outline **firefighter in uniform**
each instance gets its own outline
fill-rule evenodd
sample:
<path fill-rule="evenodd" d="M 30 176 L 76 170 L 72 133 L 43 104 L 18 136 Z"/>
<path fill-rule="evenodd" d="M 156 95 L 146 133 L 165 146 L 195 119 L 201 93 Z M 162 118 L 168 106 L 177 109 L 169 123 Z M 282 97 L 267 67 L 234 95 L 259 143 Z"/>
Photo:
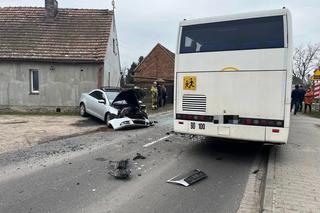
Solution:
<path fill-rule="evenodd" d="M 158 109 L 157 108 L 158 92 L 157 87 L 157 82 L 153 82 L 153 85 L 151 87 L 150 92 L 151 90 L 151 94 L 152 110 Z"/>

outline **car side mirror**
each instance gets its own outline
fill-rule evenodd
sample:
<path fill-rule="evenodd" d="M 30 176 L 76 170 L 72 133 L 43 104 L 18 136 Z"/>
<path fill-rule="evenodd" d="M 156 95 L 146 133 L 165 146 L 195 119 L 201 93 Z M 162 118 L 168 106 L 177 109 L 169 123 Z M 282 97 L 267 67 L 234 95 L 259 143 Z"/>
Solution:
<path fill-rule="evenodd" d="M 97 101 L 99 102 L 97 103 L 106 104 L 106 101 L 102 99 Z"/>

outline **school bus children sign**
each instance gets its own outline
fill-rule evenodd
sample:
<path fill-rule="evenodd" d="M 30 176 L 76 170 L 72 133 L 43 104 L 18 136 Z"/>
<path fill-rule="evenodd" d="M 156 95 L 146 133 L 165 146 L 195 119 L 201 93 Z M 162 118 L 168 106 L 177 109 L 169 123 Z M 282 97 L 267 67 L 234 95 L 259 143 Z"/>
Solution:
<path fill-rule="evenodd" d="M 196 90 L 197 83 L 197 79 L 196 76 L 184 76 L 183 79 L 183 89 L 186 90 L 194 90 L 192 91 Z"/>

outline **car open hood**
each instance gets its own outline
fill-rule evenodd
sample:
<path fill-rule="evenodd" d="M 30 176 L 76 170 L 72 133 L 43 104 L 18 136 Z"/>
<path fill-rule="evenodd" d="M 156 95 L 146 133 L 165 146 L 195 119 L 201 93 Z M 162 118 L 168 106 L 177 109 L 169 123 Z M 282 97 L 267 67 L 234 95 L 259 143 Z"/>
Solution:
<path fill-rule="evenodd" d="M 140 89 L 129 89 L 127 90 L 121 91 L 115 98 L 113 102 L 111 103 L 114 104 L 116 102 L 125 100 L 128 104 L 135 106 L 139 106 L 139 102 L 137 102 L 145 96 L 144 92 Z"/>

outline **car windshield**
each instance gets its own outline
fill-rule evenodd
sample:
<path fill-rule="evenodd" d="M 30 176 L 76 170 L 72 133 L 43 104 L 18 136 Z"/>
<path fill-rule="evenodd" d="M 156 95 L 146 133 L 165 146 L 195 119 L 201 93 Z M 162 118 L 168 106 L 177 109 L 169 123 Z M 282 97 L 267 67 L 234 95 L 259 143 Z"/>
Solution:
<path fill-rule="evenodd" d="M 109 91 L 105 92 L 106 95 L 108 100 L 109 100 L 110 103 L 112 103 L 116 97 L 120 92 L 118 91 Z"/>

